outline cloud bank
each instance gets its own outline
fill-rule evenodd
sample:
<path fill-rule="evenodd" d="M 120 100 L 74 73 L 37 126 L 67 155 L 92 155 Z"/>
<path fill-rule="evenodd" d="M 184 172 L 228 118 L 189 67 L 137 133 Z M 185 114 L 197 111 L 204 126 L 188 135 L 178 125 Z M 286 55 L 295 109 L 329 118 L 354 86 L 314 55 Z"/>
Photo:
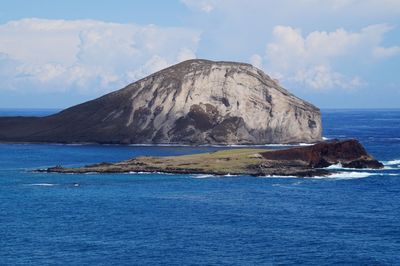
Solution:
<path fill-rule="evenodd" d="M 143 26 L 128 24 L 109 23 L 95 20 L 52 20 L 31 18 L 8 22 L 0 26 L 0 73 L 1 83 L 0 90 L 32 90 L 61 91 L 76 90 L 80 92 L 91 91 L 105 92 L 116 89 L 170 65 L 178 62 L 196 57 L 196 51 L 198 44 L 200 33 L 191 29 L 179 28 L 158 27 L 153 25 Z"/>
<path fill-rule="evenodd" d="M 400 84 L 394 69 L 398 68 L 400 52 L 398 16 L 400 12 L 400 1 L 396 0 L 284 0 L 280 1 L 264 0 L 243 1 L 239 0 L 179 0 L 187 7 L 184 27 L 166 27 L 120 23 L 111 23 L 94 20 L 71 20 L 23 19 L 13 21 L 0 25 L 0 89 L 15 92 L 21 91 L 54 92 L 79 92 L 96 96 L 123 86 L 160 69 L 183 60 L 198 57 L 216 60 L 247 61 L 262 69 L 295 93 L 302 91 L 314 95 L 318 91 L 333 94 L 336 89 L 356 91 L 357 87 L 372 91 L 377 86 L 391 88 L 396 85 L 387 85 L 389 80 L 393 84 Z"/>
<path fill-rule="evenodd" d="M 292 81 L 313 89 L 319 90 L 323 90 L 335 88 L 354 89 L 361 86 L 366 83 L 360 77 L 356 76 L 349 77 L 339 72 L 335 71 L 332 65 L 339 59 L 349 57 L 353 58 L 368 57 L 387 57 L 396 55 L 400 52 L 398 47 L 392 47 L 386 48 L 380 46 L 384 35 L 393 28 L 383 23 L 366 27 L 357 32 L 349 32 L 341 28 L 331 32 L 321 31 L 314 31 L 304 36 L 301 30 L 287 26 L 276 26 L 273 30 L 273 40 L 267 44 L 265 55 L 254 54 L 250 60 L 254 65 L 265 69 L 273 75 L 280 79 Z"/>
<path fill-rule="evenodd" d="M 248 61 L 279 80 L 289 88 L 312 92 L 339 89 L 353 91 L 357 88 L 373 87 L 372 83 L 379 83 L 376 73 L 386 73 L 381 81 L 386 83 L 386 79 L 399 80 L 388 68 L 389 62 L 392 66 L 397 64 L 395 56 L 400 56 L 400 50 L 397 25 L 400 12 L 400 1 L 396 0 L 283 0 L 279 1 L 263 0 L 242 1 L 238 0 L 180 0 L 195 13 L 194 20 L 204 27 L 199 54 L 207 54 L 214 58 L 221 57 L 226 60 L 233 56 L 239 55 L 239 60 Z M 386 60 L 386 66 L 382 61 Z"/>

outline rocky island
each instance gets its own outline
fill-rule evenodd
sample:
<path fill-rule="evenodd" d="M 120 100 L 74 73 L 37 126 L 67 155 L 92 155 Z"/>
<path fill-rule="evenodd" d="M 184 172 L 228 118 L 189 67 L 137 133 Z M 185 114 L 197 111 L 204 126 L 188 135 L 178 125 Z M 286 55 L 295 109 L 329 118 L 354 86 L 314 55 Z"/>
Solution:
<path fill-rule="evenodd" d="M 311 104 L 294 96 L 263 72 L 250 64 L 231 62 L 218 62 L 197 59 L 183 62 L 160 71 L 131 84 L 124 88 L 95 99 L 64 110 L 56 114 L 45 117 L 0 117 L 0 142 L 70 143 L 151 144 L 169 143 L 197 145 L 202 144 L 251 144 L 316 142 L 321 140 L 321 121 L 320 110 Z"/>
<path fill-rule="evenodd" d="M 59 166 L 38 170 L 42 172 L 73 173 L 88 173 L 92 172 L 103 173 L 153 172 L 192 174 L 235 175 L 244 175 L 263 176 L 267 175 L 308 177 L 315 176 L 324 176 L 330 174 L 329 170 L 323 168 L 335 164 L 340 164 L 344 167 L 353 168 L 370 168 L 377 169 L 384 166 L 368 154 L 362 145 L 356 140 L 346 140 L 342 141 L 334 140 L 336 141 L 321 142 L 311 146 L 293 148 L 281 150 L 251 149 L 233 149 L 223 150 L 211 153 L 196 154 L 179 156 L 155 157 L 139 157 L 116 163 L 102 163 L 76 168 L 66 168 Z"/>

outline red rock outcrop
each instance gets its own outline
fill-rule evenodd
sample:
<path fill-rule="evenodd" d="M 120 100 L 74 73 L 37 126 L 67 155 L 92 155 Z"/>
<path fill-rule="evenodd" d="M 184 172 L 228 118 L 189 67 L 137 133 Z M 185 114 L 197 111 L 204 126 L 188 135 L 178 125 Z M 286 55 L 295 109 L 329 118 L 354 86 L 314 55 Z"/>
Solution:
<path fill-rule="evenodd" d="M 341 141 L 337 140 L 331 141 L 321 142 L 311 146 L 303 147 L 299 147 L 281 150 L 271 151 L 262 153 L 262 155 L 265 159 L 275 161 L 289 161 L 296 162 L 301 165 L 305 165 L 312 168 L 316 168 L 327 167 L 331 165 L 340 163 L 343 167 L 354 168 L 382 168 L 383 165 L 368 154 L 364 147 L 360 144 L 358 140 L 353 139 L 349 140 L 345 140 Z"/>

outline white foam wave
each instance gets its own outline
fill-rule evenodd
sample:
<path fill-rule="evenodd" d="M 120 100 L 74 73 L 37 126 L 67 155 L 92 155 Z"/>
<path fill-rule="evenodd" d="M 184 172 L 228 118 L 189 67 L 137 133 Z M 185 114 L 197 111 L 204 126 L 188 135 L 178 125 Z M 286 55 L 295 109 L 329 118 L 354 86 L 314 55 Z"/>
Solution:
<path fill-rule="evenodd" d="M 27 186 L 47 186 L 45 187 L 55 186 L 59 184 L 47 183 L 34 183 L 32 184 L 27 184 Z"/>
<path fill-rule="evenodd" d="M 132 171 L 128 172 L 128 174 L 141 175 L 148 175 L 152 174 L 165 175 L 174 175 L 174 173 L 160 172 L 154 171 L 156 172 L 145 172 L 141 171 L 137 172 L 135 171 Z"/>
<path fill-rule="evenodd" d="M 142 147 L 189 147 L 193 145 L 172 143 L 170 144 L 165 144 L 159 143 L 161 144 L 130 144 L 127 146 Z"/>
<path fill-rule="evenodd" d="M 215 175 L 207 174 L 200 174 L 196 175 L 193 175 L 190 177 L 195 178 L 201 179 L 205 178 L 209 178 L 216 177 Z"/>
<path fill-rule="evenodd" d="M 366 170 L 371 171 L 375 171 L 390 170 L 397 169 L 389 166 L 383 166 L 385 167 L 380 169 L 368 168 L 362 168 L 358 169 L 352 168 L 343 167 L 341 163 L 337 163 L 339 164 L 334 164 L 327 167 L 324 169 L 341 170 L 351 170 L 355 171 L 359 170 L 364 171 Z"/>
<path fill-rule="evenodd" d="M 286 176 L 278 175 L 266 175 L 264 176 L 260 176 L 260 178 L 299 178 L 298 176 L 294 176 L 290 175 Z"/>
<path fill-rule="evenodd" d="M 400 165 L 400 159 L 396 159 L 394 160 L 390 160 L 382 163 L 385 165 L 391 166 L 394 165 Z"/>
<path fill-rule="evenodd" d="M 327 167 L 325 168 L 328 169 L 344 169 L 344 168 L 341 163 L 337 163 L 339 164 L 334 164 Z"/>
<path fill-rule="evenodd" d="M 391 170 L 396 169 L 396 167 L 386 166 L 384 166 L 383 170 Z M 375 170 L 380 170 L 378 169 L 372 169 Z M 370 170 L 369 168 L 368 170 Z M 400 169 L 400 166 L 399 167 Z"/>
<path fill-rule="evenodd" d="M 180 144 L 176 144 L 172 143 L 170 144 L 130 144 L 127 146 L 148 147 L 194 147 L 198 146 L 201 147 L 237 147 L 239 148 L 244 147 L 242 148 L 249 147 L 284 147 L 303 146 L 311 146 L 315 144 L 316 143 L 297 143 L 285 144 L 281 143 L 271 144 L 208 144 L 198 145 Z"/>
<path fill-rule="evenodd" d="M 286 147 L 301 146 L 311 146 L 315 144 L 316 143 L 297 143 L 293 144 L 266 144 L 263 146 L 268 146 L 275 147 L 273 146 L 280 147 Z"/>
<path fill-rule="evenodd" d="M 331 138 L 326 137 L 322 137 L 322 140 L 330 140 Z"/>
<path fill-rule="evenodd" d="M 316 143 L 301 143 L 285 144 L 281 144 L 278 143 L 274 144 L 256 144 L 252 145 L 240 144 L 220 145 L 217 144 L 213 145 L 199 145 L 202 147 L 226 147 L 237 148 L 256 147 L 287 147 L 306 146 L 311 146 L 315 144 Z"/>
<path fill-rule="evenodd" d="M 238 175 L 234 175 L 229 173 L 224 175 L 226 177 L 231 177 L 236 176 Z"/>
<path fill-rule="evenodd" d="M 299 143 L 299 146 L 310 146 L 314 145 L 314 143 Z"/>
<path fill-rule="evenodd" d="M 370 176 L 372 175 L 376 175 L 375 173 L 363 172 L 336 172 L 338 173 L 333 173 L 329 175 L 325 176 L 317 176 L 311 177 L 309 178 L 320 179 L 342 179 L 340 180 L 356 179 L 365 178 Z"/>
<path fill-rule="evenodd" d="M 130 171 L 129 174 L 152 174 L 149 172 L 140 172 Z"/>

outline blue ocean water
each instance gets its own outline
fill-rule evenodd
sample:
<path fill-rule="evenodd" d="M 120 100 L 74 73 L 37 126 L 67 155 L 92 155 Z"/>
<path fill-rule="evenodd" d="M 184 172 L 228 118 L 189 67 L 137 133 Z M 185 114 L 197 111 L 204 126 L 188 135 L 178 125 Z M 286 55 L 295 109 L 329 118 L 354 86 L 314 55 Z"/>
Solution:
<path fill-rule="evenodd" d="M 323 110 L 324 137 L 329 138 L 358 138 L 375 157 L 387 164 L 384 170 L 359 170 L 333 169 L 338 172 L 332 178 L 294 178 L 234 176 L 220 177 L 196 175 L 132 174 L 60 174 L 32 173 L 32 169 L 57 165 L 76 166 L 105 161 L 117 161 L 140 155 L 173 155 L 212 151 L 219 147 L 149 147 L 133 146 L 0 144 L 0 265 L 331 265 L 394 265 L 400 262 L 400 110 Z M 13 110 L 11 115 L 20 114 L 47 115 L 49 110 Z M 10 110 L 0 110 L 0 115 L 10 114 Z"/>

